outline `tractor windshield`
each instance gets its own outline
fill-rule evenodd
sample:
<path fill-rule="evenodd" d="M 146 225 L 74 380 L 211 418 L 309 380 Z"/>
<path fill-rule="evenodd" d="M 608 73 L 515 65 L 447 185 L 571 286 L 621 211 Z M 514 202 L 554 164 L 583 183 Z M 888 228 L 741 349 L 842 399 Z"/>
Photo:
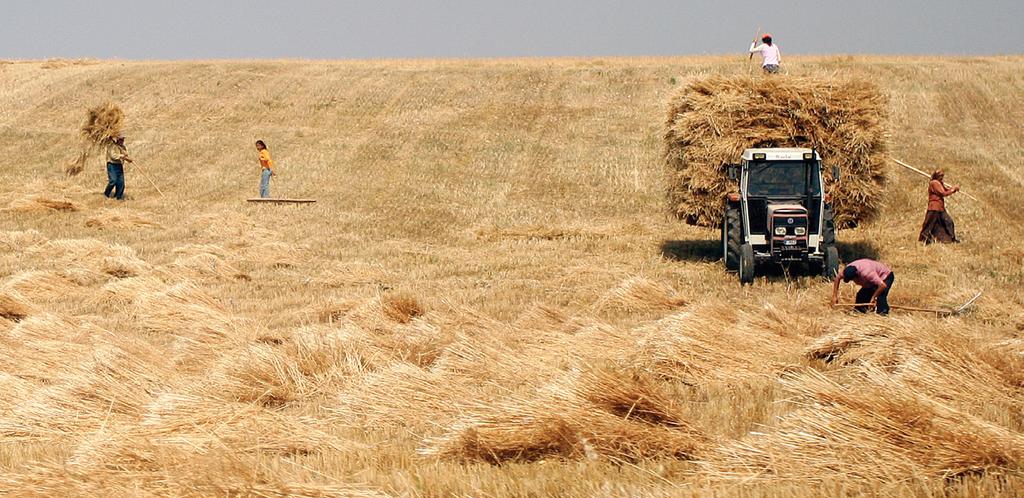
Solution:
<path fill-rule="evenodd" d="M 748 170 L 748 181 L 747 190 L 749 196 L 760 197 L 802 197 L 810 193 L 811 197 L 820 195 L 820 179 L 814 162 L 810 164 L 800 161 L 770 161 L 764 162 L 752 163 Z"/>

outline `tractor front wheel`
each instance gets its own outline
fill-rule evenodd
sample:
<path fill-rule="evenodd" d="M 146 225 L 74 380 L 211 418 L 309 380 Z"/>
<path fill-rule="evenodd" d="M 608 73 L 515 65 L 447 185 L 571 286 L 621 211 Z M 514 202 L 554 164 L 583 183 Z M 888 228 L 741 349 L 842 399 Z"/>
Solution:
<path fill-rule="evenodd" d="M 740 246 L 739 269 L 739 279 L 741 284 L 752 284 L 754 280 L 755 261 L 752 246 L 748 243 Z"/>

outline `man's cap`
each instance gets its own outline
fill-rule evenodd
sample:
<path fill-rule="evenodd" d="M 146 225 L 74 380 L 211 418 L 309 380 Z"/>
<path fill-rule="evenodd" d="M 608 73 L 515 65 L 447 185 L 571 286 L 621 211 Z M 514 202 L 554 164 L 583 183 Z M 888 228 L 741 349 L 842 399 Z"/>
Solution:
<path fill-rule="evenodd" d="M 844 282 L 848 282 L 854 279 L 857 275 L 857 268 L 851 265 L 847 265 L 843 271 L 843 278 Z"/>
<path fill-rule="evenodd" d="M 766 33 L 762 35 L 761 39 L 763 40 L 769 38 L 773 38 L 771 34 L 770 33 Z"/>

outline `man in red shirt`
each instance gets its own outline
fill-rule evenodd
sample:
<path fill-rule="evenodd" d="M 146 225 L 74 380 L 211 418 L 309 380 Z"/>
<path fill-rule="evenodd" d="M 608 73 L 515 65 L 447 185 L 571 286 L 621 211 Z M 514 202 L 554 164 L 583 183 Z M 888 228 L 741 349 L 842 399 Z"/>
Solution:
<path fill-rule="evenodd" d="M 889 267 L 879 262 L 869 259 L 860 259 L 841 267 L 834 281 L 832 300 L 832 306 L 838 304 L 838 292 L 840 283 L 853 281 L 861 287 L 856 296 L 855 304 L 864 304 L 853 308 L 861 313 L 866 312 L 870 307 L 874 307 L 876 312 L 881 315 L 887 315 L 890 307 L 887 301 L 888 294 L 894 281 L 894 274 Z"/>
<path fill-rule="evenodd" d="M 961 190 L 959 186 L 947 187 L 944 182 L 944 173 L 941 169 L 933 172 L 929 183 L 927 213 L 919 237 L 919 242 L 931 243 L 936 241 L 943 243 L 959 242 L 955 235 L 954 222 L 945 209 L 944 198 Z"/>

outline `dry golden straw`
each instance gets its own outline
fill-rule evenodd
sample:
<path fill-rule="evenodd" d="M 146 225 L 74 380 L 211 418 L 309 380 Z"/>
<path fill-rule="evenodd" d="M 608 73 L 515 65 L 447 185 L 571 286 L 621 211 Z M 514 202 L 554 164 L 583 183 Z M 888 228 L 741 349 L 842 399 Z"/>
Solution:
<path fill-rule="evenodd" d="M 738 163 L 743 149 L 761 147 L 816 147 L 826 166 L 840 166 L 841 181 L 832 183 L 829 167 L 824 173 L 827 190 L 832 196 L 838 226 L 848 226 L 873 219 L 881 208 L 886 176 L 886 131 L 887 101 L 878 86 L 865 80 L 834 77 L 757 78 L 716 76 L 691 81 L 671 99 L 664 134 L 664 159 L 668 169 L 668 198 L 674 215 L 692 225 L 717 226 L 721 221 L 724 195 L 737 189 L 728 179 L 723 164 Z"/>
<path fill-rule="evenodd" d="M 75 176 L 83 171 L 86 163 L 90 157 L 123 132 L 125 114 L 116 104 L 106 103 L 99 106 L 88 109 L 86 118 L 80 129 L 81 147 L 76 159 L 65 166 L 65 173 L 69 176 Z"/>

